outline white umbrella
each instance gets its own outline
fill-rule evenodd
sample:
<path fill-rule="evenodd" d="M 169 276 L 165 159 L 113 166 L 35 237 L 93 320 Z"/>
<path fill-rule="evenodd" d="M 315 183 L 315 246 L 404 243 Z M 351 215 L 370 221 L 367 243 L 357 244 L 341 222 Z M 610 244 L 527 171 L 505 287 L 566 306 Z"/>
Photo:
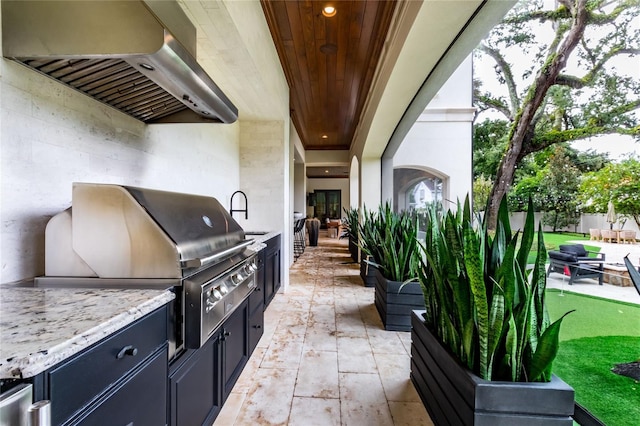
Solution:
<path fill-rule="evenodd" d="M 611 230 L 613 227 L 613 223 L 617 222 L 617 218 L 614 206 L 611 200 L 608 204 L 608 209 L 606 217 L 606 221 L 611 224 L 610 225 Z"/>

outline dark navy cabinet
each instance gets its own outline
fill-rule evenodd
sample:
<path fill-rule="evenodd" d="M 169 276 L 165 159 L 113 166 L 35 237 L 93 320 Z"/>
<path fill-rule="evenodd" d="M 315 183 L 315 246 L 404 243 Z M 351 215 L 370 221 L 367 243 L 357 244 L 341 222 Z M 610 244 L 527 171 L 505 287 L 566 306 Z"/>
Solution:
<path fill-rule="evenodd" d="M 220 338 L 217 333 L 198 350 L 191 350 L 182 355 L 180 359 L 171 366 L 170 391 L 171 425 L 175 426 L 184 425 L 201 425 L 207 423 L 211 424 L 221 408 L 221 398 L 219 378 L 219 350 Z"/>
<path fill-rule="evenodd" d="M 44 398 L 51 400 L 52 425 L 104 425 L 107 418 L 111 424 L 159 425 L 167 423 L 167 379 L 168 375 L 167 310 L 166 305 L 45 372 L 35 383 L 42 383 Z"/>
<path fill-rule="evenodd" d="M 222 366 L 223 388 L 223 401 L 226 400 L 233 387 L 247 362 L 250 355 L 249 346 L 249 305 L 246 299 L 224 323 L 222 327 L 220 341 L 221 339 Z"/>
<path fill-rule="evenodd" d="M 264 257 L 264 291 L 265 309 L 273 298 L 281 285 L 281 234 L 271 238 L 265 242 L 267 247 L 262 250 Z"/>
<path fill-rule="evenodd" d="M 233 312 L 202 347 L 196 350 L 188 350 L 170 366 L 169 378 L 170 400 L 170 424 L 174 426 L 212 424 L 246 364 L 251 353 L 249 346 L 249 297 Z"/>

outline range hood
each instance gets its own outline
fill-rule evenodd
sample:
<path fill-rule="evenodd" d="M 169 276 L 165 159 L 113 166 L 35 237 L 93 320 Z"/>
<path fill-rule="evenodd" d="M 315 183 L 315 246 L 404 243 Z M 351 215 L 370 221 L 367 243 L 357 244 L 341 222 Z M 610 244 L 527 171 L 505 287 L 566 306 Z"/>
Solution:
<path fill-rule="evenodd" d="M 2 0 L 2 30 L 3 56 L 17 61 L 146 123 L 207 122 L 231 123 L 237 120 L 238 110 L 196 61 L 196 29 L 175 0 L 116 0 L 68 1 L 48 0 L 42 1 Z"/>

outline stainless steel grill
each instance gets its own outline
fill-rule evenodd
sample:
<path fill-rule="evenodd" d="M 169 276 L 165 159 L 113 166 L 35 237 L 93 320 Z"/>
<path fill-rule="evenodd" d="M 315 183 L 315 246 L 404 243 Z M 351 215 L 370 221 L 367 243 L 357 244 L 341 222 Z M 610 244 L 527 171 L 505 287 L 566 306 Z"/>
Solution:
<path fill-rule="evenodd" d="M 172 344 L 172 356 L 184 348 L 199 348 L 216 329 L 255 288 L 256 253 L 247 248 L 254 240 L 247 240 L 242 229 L 215 198 L 210 197 L 107 184 L 75 183 L 73 187 L 72 207 L 53 217 L 48 224 L 45 235 L 45 277 L 36 278 L 36 286 L 76 286 L 135 288 L 172 288 L 177 296 L 174 308 L 174 338 Z"/>

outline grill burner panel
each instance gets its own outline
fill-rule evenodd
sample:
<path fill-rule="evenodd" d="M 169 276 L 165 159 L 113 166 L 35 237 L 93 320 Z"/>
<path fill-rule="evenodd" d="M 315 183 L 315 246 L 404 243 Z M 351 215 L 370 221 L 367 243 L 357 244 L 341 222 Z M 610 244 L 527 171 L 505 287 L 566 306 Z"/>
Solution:
<path fill-rule="evenodd" d="M 183 288 L 185 300 L 185 347 L 190 348 L 199 348 L 210 338 L 212 334 L 219 326 L 250 294 L 256 286 L 255 272 L 258 271 L 255 254 L 249 257 L 246 261 L 221 275 L 211 278 L 212 271 L 206 270 L 194 275 L 183 281 Z"/>

